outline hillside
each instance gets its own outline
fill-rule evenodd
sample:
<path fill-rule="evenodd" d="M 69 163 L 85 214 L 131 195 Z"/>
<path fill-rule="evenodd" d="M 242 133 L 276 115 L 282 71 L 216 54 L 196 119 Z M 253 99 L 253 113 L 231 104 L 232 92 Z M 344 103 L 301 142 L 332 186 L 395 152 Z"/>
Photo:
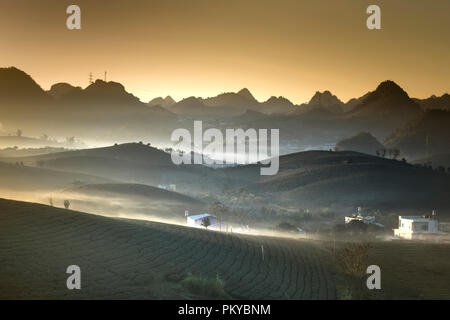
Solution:
<path fill-rule="evenodd" d="M 70 186 L 77 182 L 92 183 L 104 183 L 111 182 L 112 179 L 105 178 L 94 175 L 83 174 L 81 173 L 65 172 L 43 168 L 40 168 L 25 166 L 18 163 L 8 163 L 0 162 L 0 188 L 2 193 L 16 190 L 27 191 L 35 191 L 37 196 L 40 192 L 47 191 L 51 191 L 69 187 Z"/>
<path fill-rule="evenodd" d="M 54 200 L 63 203 L 64 198 L 70 200 L 73 209 L 109 216 L 143 216 L 182 222 L 184 222 L 184 215 L 186 210 L 193 213 L 201 213 L 207 211 L 207 204 L 179 193 L 141 184 L 117 183 L 110 183 L 108 184 L 87 184 L 68 187 L 59 194 L 53 194 Z"/>
<path fill-rule="evenodd" d="M 365 97 L 364 100 L 344 117 L 361 123 L 365 123 L 373 127 L 378 127 L 378 129 L 395 129 L 409 121 L 419 117 L 422 113 L 421 107 L 409 97 L 405 91 L 393 81 L 384 81 L 372 92 Z"/>
<path fill-rule="evenodd" d="M 264 201 L 261 205 L 271 205 L 278 203 L 285 206 L 318 207 L 350 210 L 355 207 L 360 206 L 375 208 L 381 210 L 401 210 L 405 212 L 421 214 L 435 209 L 446 215 L 450 206 L 450 175 L 436 172 L 423 168 L 419 168 L 401 161 L 387 159 L 349 151 L 339 152 L 317 151 L 310 151 L 280 156 L 280 169 L 278 174 L 274 176 L 258 177 L 260 168 L 256 165 L 225 169 L 230 180 L 235 179 L 246 186 L 247 191 L 259 195 Z"/>
<path fill-rule="evenodd" d="M 411 163 L 424 165 L 425 164 L 430 164 L 433 168 L 437 168 L 441 166 L 445 168 L 447 171 L 450 166 L 450 153 L 445 153 L 447 154 L 438 154 L 428 157 L 422 158 L 412 161 L 413 162 Z"/>
<path fill-rule="evenodd" d="M 189 272 L 203 277 L 214 278 L 218 276 L 224 280 L 226 293 L 233 298 L 250 299 L 336 299 L 336 293 L 329 253 L 312 242 L 298 240 L 228 234 L 154 222 L 108 218 L 35 204 L 0 199 L 0 260 L 4 262 L 0 266 L 0 299 L 187 299 L 198 298 L 210 299 L 215 297 L 195 294 L 181 282 Z M 82 280 L 82 290 L 67 290 L 66 281 L 68 276 L 65 271 L 68 266 L 75 264 L 81 268 Z M 264 245 L 264 263 L 261 262 L 261 245 Z"/>
<path fill-rule="evenodd" d="M 436 110 L 428 110 L 423 116 L 416 120 L 410 122 L 397 130 L 385 141 L 385 145 L 390 148 L 396 148 L 406 155 L 410 158 L 415 159 L 438 154 L 450 152 L 450 111 Z"/>
<path fill-rule="evenodd" d="M 51 169 L 98 176 L 122 182 L 145 184 L 155 186 L 159 184 L 177 184 L 177 189 L 186 191 L 205 190 L 214 190 L 220 187 L 220 178 L 213 174 L 213 170 L 204 166 L 186 165 L 178 166 L 172 163 L 170 154 L 150 146 L 138 143 L 129 143 L 107 147 L 78 150 L 34 156 L 3 159 L 9 162 L 22 162 L 26 165 L 35 166 Z M 193 185 L 193 181 L 200 182 Z"/>
<path fill-rule="evenodd" d="M 25 163 L 32 163 L 40 160 L 43 161 L 53 160 L 76 157 L 84 157 L 107 158 L 118 160 L 137 162 L 142 164 L 161 165 L 168 165 L 172 164 L 170 154 L 150 146 L 138 143 L 126 143 L 124 144 L 105 147 L 68 151 L 43 155 L 32 156 L 12 159 L 14 161 L 21 161 Z"/>
<path fill-rule="evenodd" d="M 372 155 L 376 155 L 377 150 L 383 149 L 385 147 L 373 136 L 367 132 L 362 132 L 355 136 L 339 141 L 336 145 L 335 149 L 339 151 L 354 151 L 368 154 Z"/>

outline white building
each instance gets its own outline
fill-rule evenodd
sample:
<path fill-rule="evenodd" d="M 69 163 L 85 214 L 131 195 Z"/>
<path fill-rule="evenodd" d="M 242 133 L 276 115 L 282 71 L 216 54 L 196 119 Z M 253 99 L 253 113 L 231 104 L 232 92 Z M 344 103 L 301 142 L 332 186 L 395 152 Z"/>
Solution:
<path fill-rule="evenodd" d="M 431 217 L 413 216 L 399 216 L 399 227 L 396 229 L 394 229 L 394 235 L 398 237 L 411 240 L 412 239 L 424 239 L 424 236 L 435 234 L 440 234 L 438 227 L 438 221 L 433 210 L 433 214 Z"/>
<path fill-rule="evenodd" d="M 187 224 L 188 226 L 205 228 L 202 224 L 204 218 L 209 218 L 210 224 L 210 226 L 208 226 L 208 229 L 219 229 L 220 227 L 218 218 L 215 216 L 207 213 L 203 213 L 203 214 L 194 215 L 190 216 L 187 216 Z"/>
<path fill-rule="evenodd" d="M 380 227 L 383 227 L 383 225 L 375 221 L 375 217 L 373 216 L 363 216 L 361 213 L 361 207 L 358 207 L 358 209 L 357 214 L 354 214 L 350 216 L 346 216 L 345 219 L 345 223 L 347 224 L 353 221 L 360 221 L 366 224 L 372 224 L 376 225 Z"/>
<path fill-rule="evenodd" d="M 170 191 L 174 191 L 175 193 L 176 189 L 176 184 L 170 184 L 168 185 L 160 184 L 159 183 L 158 188 Z"/>
<path fill-rule="evenodd" d="M 363 222 L 367 224 L 370 223 L 374 223 L 375 221 L 375 217 L 371 216 L 353 215 L 351 216 L 346 216 L 345 219 L 345 223 L 349 223 L 352 221 L 359 221 Z"/>

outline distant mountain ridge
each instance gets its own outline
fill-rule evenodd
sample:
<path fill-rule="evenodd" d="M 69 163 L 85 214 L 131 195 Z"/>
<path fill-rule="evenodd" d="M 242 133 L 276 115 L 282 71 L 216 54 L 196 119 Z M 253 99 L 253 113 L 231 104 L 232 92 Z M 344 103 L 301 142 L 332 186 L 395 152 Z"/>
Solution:
<path fill-rule="evenodd" d="M 372 155 L 376 155 L 378 150 L 385 148 L 375 137 L 368 132 L 362 132 L 352 137 L 339 141 L 336 145 L 335 150 L 340 151 L 354 151 L 368 154 Z"/>
<path fill-rule="evenodd" d="M 148 102 L 148 105 L 153 106 L 160 106 L 167 109 L 169 108 L 177 102 L 170 96 L 166 96 L 165 98 L 159 97 L 155 98 Z"/>
<path fill-rule="evenodd" d="M 236 93 L 232 92 L 223 93 L 216 96 L 207 98 L 193 97 L 186 98 L 168 108 L 175 113 L 181 115 L 215 116 L 231 117 L 243 114 L 248 110 L 250 110 L 267 114 L 278 113 L 286 113 L 293 110 L 295 108 L 294 104 L 284 97 L 277 97 L 273 96 L 264 102 L 260 102 L 254 98 L 250 91 L 246 88 L 243 88 Z"/>
<path fill-rule="evenodd" d="M 329 91 L 316 92 L 307 104 L 296 105 L 283 96 L 272 96 L 264 102 L 258 101 L 248 89 L 244 88 L 236 92 L 226 92 L 210 98 L 189 97 L 176 102 L 169 96 L 156 98 L 146 103 L 127 91 L 123 85 L 117 82 L 97 80 L 84 89 L 65 83 L 57 83 L 46 92 L 26 73 L 16 68 L 0 68 L 0 115 L 3 131 L 15 132 L 19 128 L 25 129 L 27 134 L 38 136 L 44 133 L 53 136 L 102 137 L 118 142 L 135 141 L 143 136 L 151 135 L 167 142 L 173 129 L 183 125 L 189 126 L 189 121 L 205 119 L 215 123 L 223 123 L 229 126 L 260 128 L 280 128 L 281 139 L 295 140 L 303 139 L 303 144 L 322 144 L 334 143 L 340 139 L 362 132 L 371 132 L 378 140 L 382 141 L 395 130 L 409 122 L 422 116 L 425 108 L 445 108 L 448 95 L 421 100 L 413 99 L 398 85 L 390 80 L 380 83 L 376 89 L 358 98 L 354 98 L 345 103 Z M 253 111 L 257 116 L 253 118 L 248 111 Z"/>
<path fill-rule="evenodd" d="M 0 119 L 5 130 L 14 131 L 21 127 L 33 135 L 42 135 L 44 132 L 52 136 L 62 136 L 81 135 L 98 136 L 100 132 L 107 133 L 112 139 L 140 136 L 145 132 L 149 134 L 149 125 L 152 124 L 150 131 L 166 136 L 163 130 L 168 130 L 176 123 L 176 116 L 170 112 L 159 107 L 152 107 L 140 101 L 137 97 L 126 91 L 122 84 L 115 82 L 108 82 L 97 80 L 84 89 L 65 83 L 58 83 L 52 86 L 50 90 L 44 91 L 28 74 L 14 67 L 0 69 Z"/>
<path fill-rule="evenodd" d="M 428 98 L 424 99 L 418 99 L 414 98 L 413 100 L 419 104 L 425 110 L 434 109 L 438 109 L 450 111 L 450 94 L 446 93 L 439 97 L 438 97 L 434 95 Z"/>

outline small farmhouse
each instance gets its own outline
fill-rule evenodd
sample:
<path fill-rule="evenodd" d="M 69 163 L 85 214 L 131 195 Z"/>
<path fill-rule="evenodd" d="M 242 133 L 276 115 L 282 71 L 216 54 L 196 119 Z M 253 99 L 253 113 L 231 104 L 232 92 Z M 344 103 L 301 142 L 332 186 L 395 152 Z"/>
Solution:
<path fill-rule="evenodd" d="M 424 239 L 424 236 L 429 235 L 436 234 L 440 233 L 438 229 L 439 225 L 434 210 L 431 217 L 417 216 L 399 216 L 399 227 L 396 229 L 394 229 L 394 235 L 401 238 L 408 239 Z"/>
<path fill-rule="evenodd" d="M 204 227 L 203 223 L 205 218 L 209 218 L 210 226 L 209 224 L 208 229 L 219 229 L 219 222 L 216 216 L 206 213 L 202 213 L 204 214 L 193 215 L 191 216 L 187 216 L 187 224 L 188 226 L 197 227 Z"/>
<path fill-rule="evenodd" d="M 375 221 L 375 217 L 373 216 L 363 216 L 361 213 L 361 207 L 358 207 L 358 209 L 357 214 L 353 214 L 350 216 L 346 216 L 345 219 L 345 223 L 347 224 L 353 221 L 358 221 L 362 222 L 366 224 L 372 224 L 376 225 L 380 227 L 383 227 L 383 225 Z"/>

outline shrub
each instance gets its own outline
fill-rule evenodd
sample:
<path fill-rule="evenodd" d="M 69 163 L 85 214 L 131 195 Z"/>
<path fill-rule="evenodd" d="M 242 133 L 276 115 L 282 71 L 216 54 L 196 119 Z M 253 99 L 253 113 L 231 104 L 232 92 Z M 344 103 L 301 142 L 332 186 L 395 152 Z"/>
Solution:
<path fill-rule="evenodd" d="M 67 209 L 69 209 L 70 205 L 70 201 L 68 200 L 64 200 L 64 207 Z"/>
<path fill-rule="evenodd" d="M 206 217 L 202 219 L 201 225 L 205 227 L 207 229 L 209 225 L 210 227 L 211 223 L 211 222 L 209 217 Z"/>
<path fill-rule="evenodd" d="M 368 251 L 371 245 L 364 243 L 352 243 L 341 249 L 337 253 L 336 257 L 339 265 L 343 273 L 353 276 L 360 277 L 364 276 L 368 265 Z"/>

